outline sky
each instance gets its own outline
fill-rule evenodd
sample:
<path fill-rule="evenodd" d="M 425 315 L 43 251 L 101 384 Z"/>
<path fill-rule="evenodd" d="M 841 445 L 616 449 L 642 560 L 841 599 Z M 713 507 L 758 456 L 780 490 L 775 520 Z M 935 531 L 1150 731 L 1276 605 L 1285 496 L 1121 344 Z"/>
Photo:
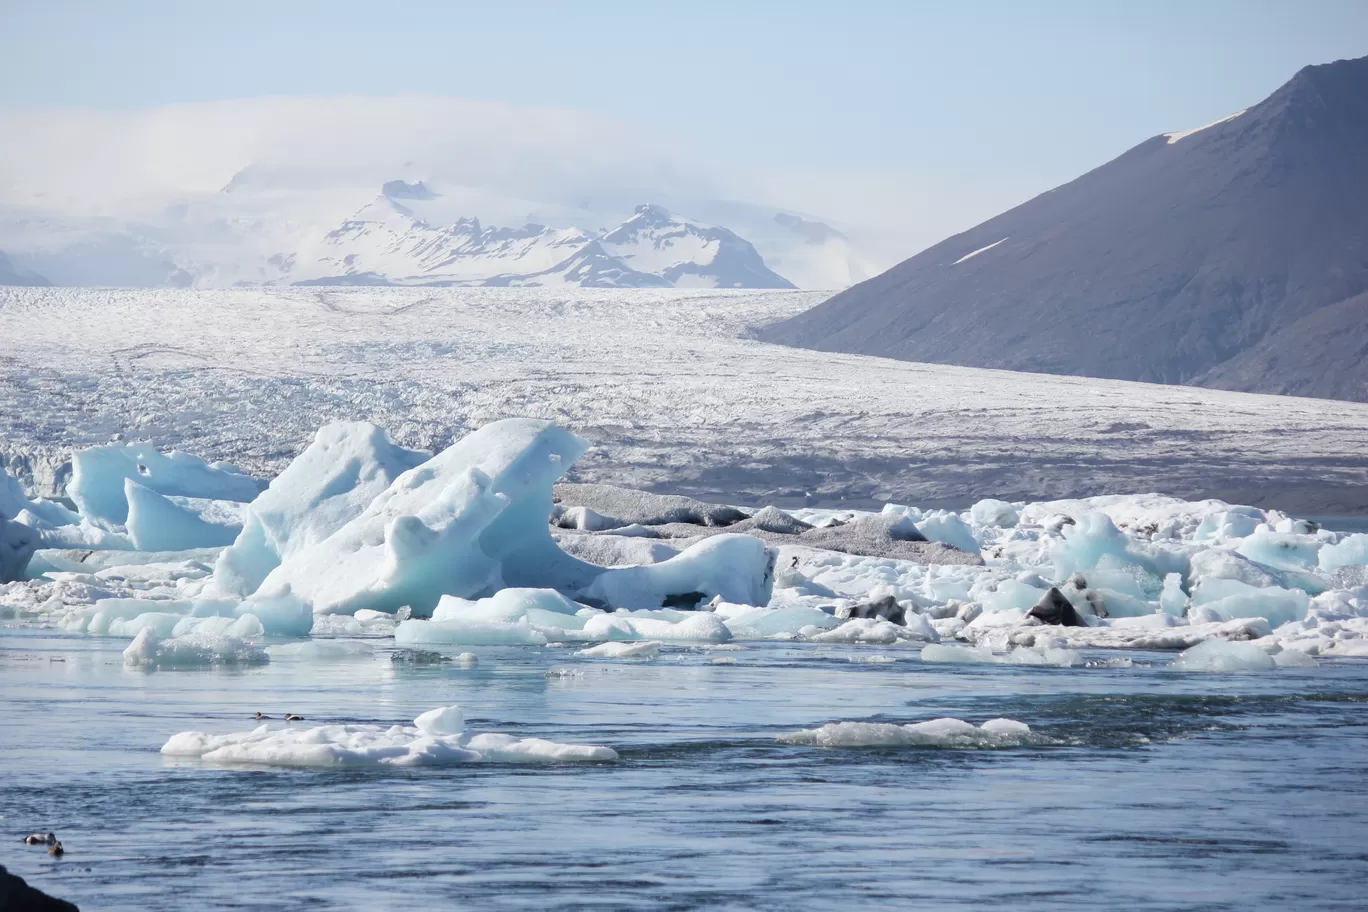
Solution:
<path fill-rule="evenodd" d="M 1362 0 L 1131 2 L 762 2 L 580 0 L 576 2 L 418 2 L 138 0 L 0 0 L 0 105 L 125 111 L 174 104 L 280 96 L 433 95 L 519 107 L 559 108 L 623 122 L 753 182 L 756 195 L 851 221 L 915 222 L 927 238 L 957 230 L 1096 166 L 1152 135 L 1202 125 L 1261 100 L 1303 65 L 1368 54 L 1368 3 Z"/>

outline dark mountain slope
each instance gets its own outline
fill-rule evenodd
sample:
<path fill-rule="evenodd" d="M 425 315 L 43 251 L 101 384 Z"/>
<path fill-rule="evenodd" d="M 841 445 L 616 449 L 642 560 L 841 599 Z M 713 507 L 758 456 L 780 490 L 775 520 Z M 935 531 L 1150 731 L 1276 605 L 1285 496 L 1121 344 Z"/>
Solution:
<path fill-rule="evenodd" d="M 1293 329 L 1317 311 L 1344 302 L 1344 330 L 1363 333 L 1362 303 L 1348 302 L 1368 289 L 1368 58 L 1305 68 L 1265 101 L 1239 115 L 1197 131 L 1154 137 L 1095 170 L 924 252 L 796 317 L 759 331 L 761 338 L 790 345 L 942 363 L 1176 383 L 1198 382 L 1251 391 L 1365 398 L 1368 363 L 1322 365 L 1310 352 L 1297 359 L 1258 357 L 1253 350 L 1287 330 L 1289 341 L 1322 332 L 1325 320 Z"/>

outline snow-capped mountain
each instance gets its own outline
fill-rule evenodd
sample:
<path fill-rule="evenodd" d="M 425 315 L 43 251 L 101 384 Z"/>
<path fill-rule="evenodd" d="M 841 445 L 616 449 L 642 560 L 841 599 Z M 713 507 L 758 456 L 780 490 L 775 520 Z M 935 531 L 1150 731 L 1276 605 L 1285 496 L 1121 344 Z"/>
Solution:
<path fill-rule="evenodd" d="M 270 256 L 267 261 L 280 271 L 274 284 L 345 285 L 658 287 L 793 288 L 793 284 L 768 268 L 753 246 L 729 230 L 675 217 L 662 207 L 642 204 L 631 218 L 606 233 L 530 224 L 518 228 L 486 227 L 477 218 L 464 217 L 443 225 L 425 213 L 426 204 L 440 202 L 440 195 L 424 185 L 391 180 L 378 197 L 318 240 L 305 241 L 295 250 Z"/>
<path fill-rule="evenodd" d="M 882 228 L 830 224 L 816 215 L 782 206 L 770 195 L 789 192 L 702 160 L 677 141 L 579 112 L 571 114 L 426 96 L 244 99 L 115 112 L 0 107 L 0 135 L 23 137 L 23 142 L 0 144 L 0 245 L 18 271 L 40 275 L 56 285 L 207 288 L 333 280 L 392 283 L 785 286 L 839 290 L 878 272 L 887 262 L 870 259 Z M 671 216 L 632 214 L 643 201 L 662 206 Z"/>

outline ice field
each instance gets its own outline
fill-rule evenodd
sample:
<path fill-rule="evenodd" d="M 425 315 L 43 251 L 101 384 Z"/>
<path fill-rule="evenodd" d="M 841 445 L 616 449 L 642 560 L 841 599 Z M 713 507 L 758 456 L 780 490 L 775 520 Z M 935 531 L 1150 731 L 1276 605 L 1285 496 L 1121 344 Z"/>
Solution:
<path fill-rule="evenodd" d="M 9 714 L 0 737 L 5 831 L 58 831 L 68 856 L 12 851 L 3 862 L 37 887 L 100 909 L 265 908 L 387 909 L 446 902 L 474 908 L 952 907 L 1185 909 L 1354 908 L 1367 881 L 1368 796 L 1359 761 L 1368 745 L 1368 533 L 1330 514 L 1355 512 L 1368 412 L 1354 405 L 914 365 L 776 349 L 743 338 L 756 309 L 796 307 L 800 295 L 331 292 L 128 293 L 54 290 L 0 292 L 6 387 L 9 473 L 0 476 L 0 681 Z M 60 499 L 41 496 L 39 475 L 67 459 Z M 1151 486 L 1182 494 L 1252 491 L 1246 500 L 1145 493 Z M 175 344 L 129 352 L 123 342 L 156 336 Z"/>
<path fill-rule="evenodd" d="M 576 478 L 751 504 L 850 501 L 965 507 L 979 499 L 1033 500 L 1149 491 L 1273 507 L 1311 515 L 1368 512 L 1368 471 L 1363 454 L 1368 405 L 919 364 L 781 348 L 746 340 L 747 328 L 776 321 L 818 303 L 823 293 L 546 289 L 377 289 L 182 291 L 0 288 L 0 458 L 17 450 L 104 443 L 116 432 L 272 476 L 324 425 L 337 420 L 371 420 L 404 446 L 433 450 L 490 421 L 515 415 L 551 419 L 595 444 L 578 465 Z"/>

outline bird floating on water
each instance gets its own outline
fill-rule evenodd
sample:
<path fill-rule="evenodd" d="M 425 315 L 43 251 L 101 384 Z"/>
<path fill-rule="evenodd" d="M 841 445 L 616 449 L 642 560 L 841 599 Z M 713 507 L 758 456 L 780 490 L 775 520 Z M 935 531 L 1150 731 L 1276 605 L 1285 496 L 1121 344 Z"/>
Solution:
<path fill-rule="evenodd" d="M 35 833 L 25 837 L 24 842 L 29 845 L 52 845 L 58 843 L 54 833 L 50 832 L 46 834 Z"/>
<path fill-rule="evenodd" d="M 254 716 L 254 719 L 259 721 L 262 720 L 269 720 L 273 717 L 264 714 L 259 711 L 257 711 Z"/>
<path fill-rule="evenodd" d="M 305 720 L 303 716 L 292 714 L 286 714 L 284 718 L 286 722 L 299 721 L 303 721 Z"/>
<path fill-rule="evenodd" d="M 48 850 L 48 854 L 49 854 L 55 857 L 60 857 L 65 853 L 61 842 L 57 840 Z"/>

